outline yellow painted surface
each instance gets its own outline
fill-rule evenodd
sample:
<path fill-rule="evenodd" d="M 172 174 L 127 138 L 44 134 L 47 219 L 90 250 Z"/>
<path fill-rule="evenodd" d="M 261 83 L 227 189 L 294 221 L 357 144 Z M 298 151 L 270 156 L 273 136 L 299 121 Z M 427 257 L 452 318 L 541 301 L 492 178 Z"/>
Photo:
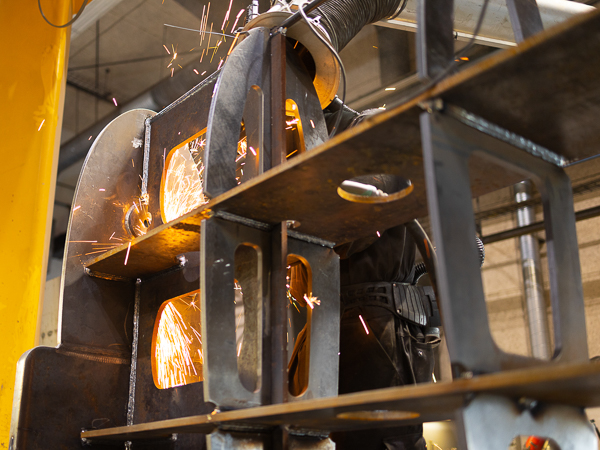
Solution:
<path fill-rule="evenodd" d="M 44 287 L 57 162 L 64 95 L 70 28 L 60 29 L 49 26 L 42 18 L 38 10 L 37 1 L 0 0 L 0 33 L 2 45 L 2 58 L 0 75 L 0 202 L 2 215 L 0 224 L 0 450 L 8 447 L 16 362 L 22 354 L 36 344 L 38 311 Z M 71 0 L 42 0 L 45 15 L 55 23 L 64 23 L 70 18 Z"/>

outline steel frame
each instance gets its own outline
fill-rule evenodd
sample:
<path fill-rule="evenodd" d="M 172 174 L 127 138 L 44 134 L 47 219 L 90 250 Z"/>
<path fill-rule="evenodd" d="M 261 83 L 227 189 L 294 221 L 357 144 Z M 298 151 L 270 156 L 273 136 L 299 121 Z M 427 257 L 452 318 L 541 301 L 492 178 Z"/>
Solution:
<path fill-rule="evenodd" d="M 57 349 L 36 349 L 21 360 L 16 411 L 20 439 L 16 448 L 39 448 L 43 436 L 61 440 L 59 428 L 33 428 L 61 392 L 84 394 L 81 404 L 69 409 L 68 431 L 82 423 L 95 423 L 94 401 L 107 392 L 114 394 L 99 414 L 110 416 L 115 430 L 84 431 L 84 443 L 102 446 L 109 439 L 166 438 L 164 446 L 180 448 L 201 445 L 202 439 L 170 438 L 177 430 L 208 433 L 211 448 L 254 448 L 330 449 L 334 445 L 325 437 L 330 429 L 352 429 L 343 413 L 362 414 L 378 410 L 385 415 L 375 426 L 389 426 L 404 420 L 393 414 L 414 409 L 432 421 L 455 411 L 465 449 L 488 444 L 482 420 L 500 419 L 495 435 L 499 443 L 520 431 L 552 437 L 566 449 L 592 448 L 591 432 L 580 408 L 599 383 L 596 369 L 587 363 L 585 324 L 570 183 L 562 169 L 560 156 L 464 111 L 434 100 L 420 118 L 429 205 L 439 255 L 438 286 L 450 351 L 456 373 L 466 379 L 443 385 L 421 386 L 331 398 L 335 393 L 339 297 L 337 261 L 330 248 L 312 238 L 288 231 L 286 220 L 267 225 L 223 212 L 207 212 L 194 223 L 178 222 L 174 225 L 192 236 L 170 240 L 159 236 L 172 247 L 186 246 L 201 234 L 201 256 L 196 252 L 185 255 L 185 264 L 168 260 L 173 267 L 140 280 L 85 271 L 82 260 L 68 263 L 65 283 L 63 344 Z M 496 348 L 489 331 L 475 247 L 468 160 L 476 155 L 533 178 L 542 194 L 547 227 L 557 348 L 552 363 L 507 355 Z M 285 38 L 279 34 L 271 39 L 263 31 L 250 34 L 244 59 L 272 53 L 250 69 L 255 76 L 270 76 L 271 82 L 259 85 L 273 90 L 262 106 L 256 97 L 240 106 L 254 83 L 228 97 L 223 79 L 213 78 L 144 124 L 147 113 L 136 113 L 135 134 L 146 133 L 144 162 L 138 152 L 135 167 L 144 166 L 144 183 L 150 197 L 148 209 L 157 218 L 156 190 L 162 169 L 162 150 L 183 143 L 180 124 L 188 137 L 207 126 L 211 138 L 206 170 L 216 194 L 236 189 L 231 176 L 231 159 L 218 157 L 221 146 L 231 155 L 230 138 L 216 128 L 216 114 L 226 118 L 225 129 L 239 131 L 239 119 L 249 111 L 277 111 L 290 92 L 309 92 L 308 115 L 320 109 L 309 82 L 286 65 Z M 197 289 L 202 284 L 207 381 L 204 387 L 207 398 L 224 409 L 263 405 L 259 407 L 208 414 L 213 405 L 204 401 L 199 383 L 156 394 L 148 376 L 149 332 L 162 301 Z M 315 409 L 289 396 L 286 384 L 287 348 L 284 344 L 286 254 L 302 255 L 314 268 L 313 291 L 323 302 L 313 315 L 313 330 L 320 347 L 311 349 L 310 389 L 301 397 L 314 399 Z M 232 282 L 235 249 L 246 242 L 260 248 L 263 256 L 257 268 L 264 273 L 254 303 L 257 319 L 249 329 L 260 343 L 250 352 L 261 368 L 263 389 L 253 393 L 238 383 L 238 368 L 231 342 Z M 445 73 L 452 62 L 450 19 L 452 0 L 446 0 L 437 12 L 428 8 L 424 0 L 420 22 L 425 21 L 419 40 L 420 75 L 431 80 Z M 271 146 L 256 173 L 284 160 L 277 132 L 264 132 L 263 147 Z M 105 174 L 100 160 L 86 167 L 77 193 L 84 195 Z M 563 378 L 548 378 L 540 364 L 571 363 L 567 367 L 554 366 Z M 92 238 L 83 222 L 75 222 L 71 230 L 78 239 Z M 136 197 L 138 184 L 125 177 L 117 187 Z M 313 135 L 313 145 L 324 141 L 322 121 Z M 528 393 L 545 400 L 548 406 L 537 406 L 526 398 Z M 53 394 L 40 405 L 34 403 L 41 392 Z M 569 396 L 549 392 L 567 384 Z M 286 73 L 285 89 L 272 86 Z M 102 209 L 93 219 L 113 217 Z M 85 203 L 95 208 L 95 197 L 90 194 Z M 112 167 L 115 179 L 126 169 Z M 131 364 L 127 357 L 130 334 L 132 345 Z M 129 399 L 127 414 L 119 400 Z M 211 103 L 210 113 L 197 107 Z M 131 130 L 120 128 L 129 142 Z M 521 27 L 532 32 L 525 17 Z M 208 87 L 215 87 L 215 103 Z M 75 443 L 74 433 L 64 440 Z M 161 226 L 158 218 L 149 229 Z M 523 371 L 501 371 L 526 367 Z M 596 395 L 589 403 L 600 403 Z M 76 313 L 85 320 L 78 324 Z M 155 426 L 149 423 L 169 419 Z"/>
<path fill-rule="evenodd" d="M 510 356 L 499 350 L 492 340 L 489 328 L 477 253 L 472 237 L 475 233 L 468 165 L 470 156 L 477 153 L 511 170 L 517 171 L 532 178 L 542 196 L 544 208 L 555 335 L 555 347 L 554 360 L 564 362 L 584 361 L 588 359 L 583 300 L 571 184 L 563 169 L 456 120 L 443 112 L 423 113 L 421 117 L 424 157 L 430 213 L 439 261 L 438 287 L 451 359 L 458 373 L 472 372 L 479 373 L 519 367 L 541 362 L 514 356 Z"/>

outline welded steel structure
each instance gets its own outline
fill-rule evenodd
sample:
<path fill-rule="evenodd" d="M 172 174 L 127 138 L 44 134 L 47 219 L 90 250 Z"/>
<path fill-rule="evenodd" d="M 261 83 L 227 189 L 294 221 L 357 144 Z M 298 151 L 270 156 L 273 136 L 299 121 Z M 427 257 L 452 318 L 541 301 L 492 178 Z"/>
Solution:
<path fill-rule="evenodd" d="M 519 0 L 508 0 L 516 34 L 527 38 L 519 45 L 473 65 L 328 141 L 317 91 L 280 30 L 252 29 L 221 70 L 160 113 L 137 109 L 117 119 L 97 138 L 81 174 L 70 225 L 63 281 L 61 343 L 57 349 L 37 348 L 22 357 L 13 418 L 13 448 L 75 448 L 82 443 L 97 448 L 125 443 L 132 448 L 195 448 L 207 434 L 212 449 L 333 448 L 330 432 L 455 418 L 462 447 L 505 449 L 515 434 L 533 434 L 552 438 L 564 449 L 595 449 L 597 440 L 582 408 L 600 405 L 600 366 L 589 363 L 571 187 L 563 168 L 570 163 L 599 153 L 600 132 L 595 122 L 600 112 L 600 13 L 581 16 L 540 34 L 539 15 Z M 439 259 L 437 286 L 455 381 L 336 396 L 339 313 L 338 259 L 333 247 L 430 213 Z M 471 198 L 511 184 L 530 177 L 543 197 L 552 292 L 555 350 L 550 362 L 502 353 L 491 338 L 483 296 Z M 152 379 L 151 336 L 160 307 L 168 299 L 200 289 L 205 382 L 158 390 Z M 308 386 L 300 397 L 288 393 L 286 268 L 289 254 L 298 255 L 312 268 L 312 292 L 322 301 L 312 315 Z M 205 191 L 212 197 L 208 203 L 168 223 L 161 223 L 160 186 L 166 153 L 205 132 Z M 452 1 L 425 2 L 421 12 L 418 50 L 420 75 L 427 80 L 443 76 L 453 62 Z M 257 249 L 256 282 L 250 293 L 247 357 L 242 364 L 236 356 L 233 291 L 237 249 L 241 244 Z M 354 204 L 338 196 L 336 188 L 345 180 L 361 175 L 389 173 L 411 180 L 415 191 L 399 201 Z M 303 117 L 306 152 L 285 161 L 285 99 L 294 99 Z M 248 159 L 246 177 L 236 182 L 235 150 L 242 117 L 245 121 L 247 138 L 259 152 Z M 110 242 L 114 232 L 131 240 L 102 253 L 81 250 L 88 241 Z M 129 221 L 138 219 L 146 229 L 133 239 Z M 250 385 L 239 375 L 250 372 Z"/>

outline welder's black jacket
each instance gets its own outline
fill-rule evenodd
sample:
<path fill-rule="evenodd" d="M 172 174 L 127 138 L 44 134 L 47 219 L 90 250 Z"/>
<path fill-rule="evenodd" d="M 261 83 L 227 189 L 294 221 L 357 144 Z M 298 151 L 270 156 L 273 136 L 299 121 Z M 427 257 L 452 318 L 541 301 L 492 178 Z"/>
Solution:
<path fill-rule="evenodd" d="M 339 394 L 431 381 L 433 367 L 433 347 L 425 342 L 423 329 L 402 319 L 383 307 L 358 305 L 344 310 L 341 318 Z M 416 246 L 412 237 L 403 225 L 381 232 L 380 239 L 376 236 L 356 241 L 341 249 L 340 279 L 342 287 L 365 282 L 411 282 L 413 278 Z M 334 436 L 340 450 L 362 449 L 387 449 L 410 450 L 425 449 L 421 425 L 417 425 L 364 432 L 345 433 Z M 370 332 L 366 332 L 359 315 L 363 318 Z"/>

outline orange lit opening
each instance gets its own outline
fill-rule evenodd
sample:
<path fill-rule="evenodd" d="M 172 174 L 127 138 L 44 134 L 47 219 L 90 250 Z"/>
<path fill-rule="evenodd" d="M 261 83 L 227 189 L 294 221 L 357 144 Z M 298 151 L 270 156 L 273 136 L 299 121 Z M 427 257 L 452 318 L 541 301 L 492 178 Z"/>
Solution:
<path fill-rule="evenodd" d="M 205 136 L 206 130 L 203 130 L 165 155 L 165 163 L 161 181 L 160 200 L 161 214 L 164 224 L 169 222 L 208 202 L 203 190 L 204 186 L 203 181 Z"/>
<path fill-rule="evenodd" d="M 188 384 L 203 381 L 203 364 L 202 341 L 200 331 L 200 290 L 195 292 L 174 298 L 163 303 L 157 316 L 154 329 L 152 343 L 152 356 L 151 360 L 153 379 L 157 388 L 164 389 Z"/>
<path fill-rule="evenodd" d="M 290 99 L 286 99 L 286 119 L 285 123 L 286 131 L 286 158 L 288 159 L 304 152 L 305 150 L 305 145 L 302 120 L 301 122 L 299 109 L 296 103 Z"/>
<path fill-rule="evenodd" d="M 309 381 L 310 341 L 313 309 L 321 302 L 312 296 L 312 275 L 309 263 L 302 257 L 295 255 L 288 255 L 287 284 L 287 294 L 289 302 L 288 309 L 288 351 L 291 356 L 288 364 L 289 386 L 289 393 L 295 396 L 300 396 L 306 391 Z"/>

